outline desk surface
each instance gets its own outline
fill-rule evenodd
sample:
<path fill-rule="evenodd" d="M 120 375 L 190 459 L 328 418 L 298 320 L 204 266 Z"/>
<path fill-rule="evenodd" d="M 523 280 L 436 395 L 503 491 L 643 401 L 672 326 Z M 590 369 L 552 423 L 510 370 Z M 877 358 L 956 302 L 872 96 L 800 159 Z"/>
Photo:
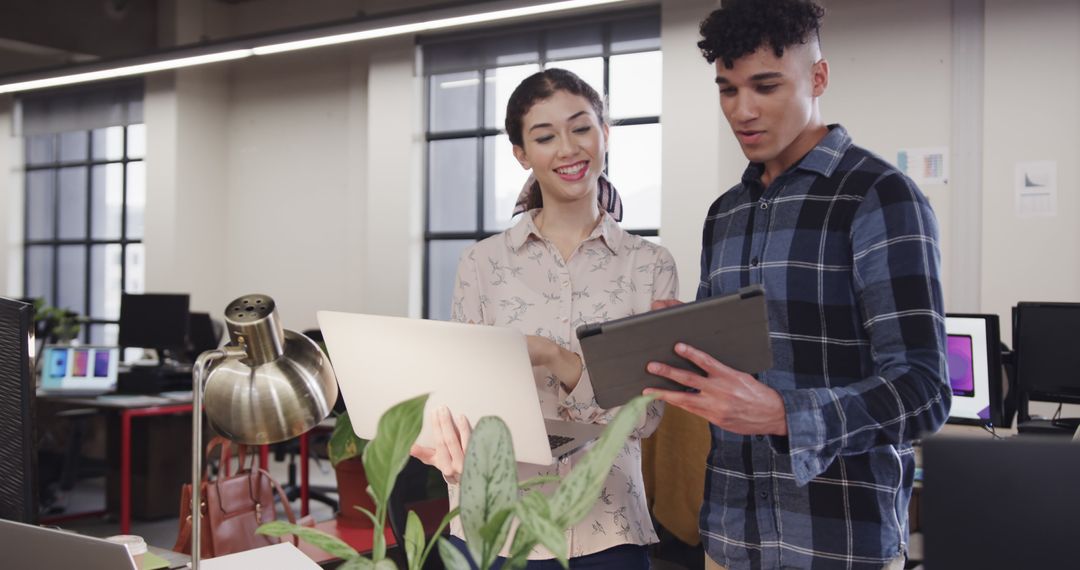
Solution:
<path fill-rule="evenodd" d="M 76 397 L 53 393 L 39 393 L 38 398 L 47 401 L 87 407 L 115 409 L 127 409 L 190 404 L 192 400 L 190 392 L 182 393 L 177 392 L 163 395 L 109 394 L 93 397 Z"/>

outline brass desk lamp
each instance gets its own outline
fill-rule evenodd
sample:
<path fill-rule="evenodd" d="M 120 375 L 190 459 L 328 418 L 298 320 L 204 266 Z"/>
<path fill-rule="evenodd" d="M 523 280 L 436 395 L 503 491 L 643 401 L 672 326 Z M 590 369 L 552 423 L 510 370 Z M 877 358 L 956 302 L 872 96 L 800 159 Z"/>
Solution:
<path fill-rule="evenodd" d="M 268 295 L 254 294 L 237 298 L 225 309 L 225 320 L 230 338 L 229 344 L 221 348 L 204 352 L 197 359 L 193 369 L 192 488 L 192 568 L 198 570 L 201 554 L 202 412 L 204 408 L 210 425 L 224 437 L 243 444 L 258 445 L 284 441 L 305 433 L 327 417 L 337 398 L 338 388 L 335 374 L 327 357 L 315 342 L 302 335 L 282 328 L 274 302 Z"/>

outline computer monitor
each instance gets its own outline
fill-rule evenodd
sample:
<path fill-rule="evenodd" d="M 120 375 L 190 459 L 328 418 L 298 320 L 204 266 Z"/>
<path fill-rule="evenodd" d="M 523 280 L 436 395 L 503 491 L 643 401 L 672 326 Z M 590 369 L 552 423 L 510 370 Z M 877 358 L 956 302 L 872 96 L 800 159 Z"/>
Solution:
<path fill-rule="evenodd" d="M 1013 343 L 1016 374 L 1021 393 L 1020 416 L 1023 421 L 1028 419 L 1027 401 L 1037 401 L 1080 404 L 1080 303 L 1036 302 L 1020 302 L 1013 309 Z M 1079 422 L 1080 418 L 1056 418 L 1050 422 L 1051 427 L 1060 428 L 1062 434 L 1071 434 Z"/>
<path fill-rule="evenodd" d="M 203 352 L 214 349 L 219 347 L 220 341 L 220 335 L 215 329 L 214 323 L 209 313 L 203 312 L 190 312 L 189 323 L 188 348 L 192 362 Z"/>
<path fill-rule="evenodd" d="M 925 567 L 932 570 L 963 569 L 998 570 L 1061 568 L 1073 567 L 1080 558 L 1080 528 L 1075 520 L 1080 506 L 1080 446 L 1064 438 L 1018 437 L 1002 439 L 944 436 L 939 434 L 922 441 L 922 455 L 925 474 L 921 494 L 920 516 L 923 538 Z"/>
<path fill-rule="evenodd" d="M 37 456 L 35 444 L 35 401 L 36 389 L 32 366 L 34 345 L 32 305 L 0 296 L 0 432 L 3 436 L 3 442 L 0 446 L 0 518 L 36 524 L 38 512 L 37 477 Z"/>
<path fill-rule="evenodd" d="M 953 423 L 977 424 L 1004 427 L 1011 423 L 1011 418 L 1004 418 L 1001 350 L 998 316 L 989 314 L 969 314 L 949 313 L 946 317 L 947 351 L 950 384 L 953 396 L 948 422 Z"/>
<path fill-rule="evenodd" d="M 123 347 L 181 350 L 186 349 L 189 321 L 189 294 L 134 294 L 124 293 L 121 298 L 118 343 Z"/>

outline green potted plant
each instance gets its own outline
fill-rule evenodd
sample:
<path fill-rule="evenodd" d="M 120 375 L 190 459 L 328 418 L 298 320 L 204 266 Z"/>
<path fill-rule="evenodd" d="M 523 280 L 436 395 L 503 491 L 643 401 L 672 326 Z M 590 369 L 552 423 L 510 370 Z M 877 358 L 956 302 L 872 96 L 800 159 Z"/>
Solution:
<path fill-rule="evenodd" d="M 377 508 L 367 492 L 368 482 L 362 459 L 368 441 L 355 435 L 348 413 L 344 412 L 338 416 L 327 447 L 327 454 L 336 474 L 339 499 L 339 516 L 361 527 L 372 527 L 372 522 L 356 507 L 361 507 L 370 511 Z"/>
<path fill-rule="evenodd" d="M 415 512 L 410 512 L 406 522 L 404 550 L 409 570 L 420 570 L 433 548 L 438 547 L 444 566 L 452 570 L 471 568 L 464 556 L 440 534 L 449 521 L 460 513 L 468 547 L 480 569 L 489 569 L 508 539 L 512 520 L 520 521 L 504 569 L 523 568 L 532 549 L 537 543 L 546 546 L 567 568 L 569 555 L 563 530 L 584 518 L 599 495 L 609 469 L 652 398 L 639 397 L 622 407 L 598 440 L 566 478 L 540 477 L 521 482 L 516 481 L 516 463 L 510 433 L 504 422 L 496 417 L 482 417 L 472 435 L 462 471 L 460 508 L 447 513 L 430 541 L 426 540 L 422 523 Z M 409 458 L 409 449 L 420 433 L 424 408 L 427 395 L 400 403 L 389 410 L 380 418 L 375 438 L 365 446 L 361 456 L 369 481 L 367 492 L 374 499 L 375 510 L 359 508 L 372 521 L 374 542 L 370 558 L 361 555 L 338 538 L 314 529 L 277 521 L 259 526 L 258 533 L 280 537 L 291 533 L 345 561 L 339 568 L 346 570 L 365 569 L 388 570 L 397 568 L 387 557 L 384 532 L 388 500 L 396 480 Z M 550 497 L 531 489 L 537 485 L 558 482 L 558 486 Z"/>
<path fill-rule="evenodd" d="M 84 319 L 72 311 L 48 305 L 40 298 L 36 298 L 32 301 L 35 312 L 35 334 L 47 344 L 68 344 L 78 336 Z"/>

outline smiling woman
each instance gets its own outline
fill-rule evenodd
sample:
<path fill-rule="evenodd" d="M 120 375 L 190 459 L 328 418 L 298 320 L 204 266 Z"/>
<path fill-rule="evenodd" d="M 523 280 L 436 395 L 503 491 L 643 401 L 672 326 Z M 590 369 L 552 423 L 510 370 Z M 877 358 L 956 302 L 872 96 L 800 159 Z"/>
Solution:
<path fill-rule="evenodd" d="M 650 9 L 532 25 L 516 29 L 501 28 L 497 33 L 422 38 L 425 75 L 427 79 L 427 195 L 425 243 L 424 316 L 445 320 L 450 314 L 449 300 L 459 255 L 467 246 L 512 226 L 511 212 L 527 175 L 514 155 L 510 138 L 504 129 L 506 105 L 513 90 L 522 80 L 542 69 L 559 68 L 573 72 L 610 104 L 610 116 L 617 121 L 610 126 L 611 141 L 602 171 L 612 176 L 628 206 L 621 225 L 635 235 L 657 236 L 660 221 L 661 141 L 661 68 L 659 11 Z"/>

